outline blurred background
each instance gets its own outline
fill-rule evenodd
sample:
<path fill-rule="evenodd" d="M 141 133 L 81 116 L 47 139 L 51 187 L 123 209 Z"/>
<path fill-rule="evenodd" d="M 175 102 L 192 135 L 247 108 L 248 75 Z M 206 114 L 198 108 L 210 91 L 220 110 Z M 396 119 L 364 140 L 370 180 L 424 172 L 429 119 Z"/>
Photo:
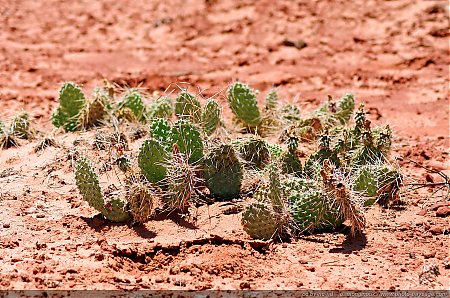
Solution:
<path fill-rule="evenodd" d="M 59 86 L 63 81 L 74 81 L 83 85 L 87 92 L 106 79 L 122 85 L 146 87 L 150 92 L 157 90 L 163 91 L 168 87 L 187 86 L 205 97 L 217 94 L 220 100 L 226 87 L 232 80 L 241 80 L 264 92 L 273 86 L 278 86 L 282 100 L 299 103 L 307 110 L 316 106 L 330 95 L 338 97 L 349 91 L 355 92 L 359 102 L 365 101 L 373 120 L 380 122 L 389 120 L 400 136 L 419 138 L 429 136 L 448 136 L 448 69 L 449 59 L 448 26 L 448 1 L 291 1 L 166 0 L 162 1 L 72 1 L 0 0 L 0 117 L 8 117 L 23 109 L 44 126 L 56 104 Z"/>

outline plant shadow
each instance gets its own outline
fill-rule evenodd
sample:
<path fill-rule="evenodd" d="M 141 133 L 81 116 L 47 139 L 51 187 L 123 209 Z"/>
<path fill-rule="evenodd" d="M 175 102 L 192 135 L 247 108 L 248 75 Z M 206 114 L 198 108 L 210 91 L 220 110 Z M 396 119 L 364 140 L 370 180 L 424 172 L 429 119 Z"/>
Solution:
<path fill-rule="evenodd" d="M 351 233 L 346 233 L 346 238 L 339 247 L 333 248 L 328 251 L 331 253 L 335 253 L 350 254 L 355 251 L 359 251 L 365 248 L 367 244 L 367 238 L 365 234 L 360 234 L 353 236 L 352 237 Z"/>

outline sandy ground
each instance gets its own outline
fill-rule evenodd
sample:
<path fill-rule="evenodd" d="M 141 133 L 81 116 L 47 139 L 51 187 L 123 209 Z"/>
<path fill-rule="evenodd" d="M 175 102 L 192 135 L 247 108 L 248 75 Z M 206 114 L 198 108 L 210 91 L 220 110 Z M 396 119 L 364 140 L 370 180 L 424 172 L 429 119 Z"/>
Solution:
<path fill-rule="evenodd" d="M 282 101 L 298 103 L 306 111 L 313 109 L 329 95 L 337 97 L 351 90 L 370 111 L 370 119 L 377 124 L 389 123 L 395 131 L 396 138 L 393 159 L 399 158 L 408 181 L 425 181 L 426 171 L 408 161 L 412 160 L 449 174 L 448 21 L 448 1 L 220 1 L 127 1 L 22 1 L 0 0 L 0 118 L 6 119 L 23 109 L 31 114 L 35 127 L 48 132 L 53 130 L 48 117 L 57 104 L 57 94 L 61 81 L 76 81 L 89 91 L 105 78 L 116 83 L 162 91 L 169 86 L 188 86 L 205 97 L 215 95 L 224 103 L 224 90 L 230 82 L 237 79 L 247 82 L 264 93 L 272 86 L 278 86 Z M 0 152 L 0 289 L 403 289 L 449 289 L 449 217 L 435 216 L 450 206 L 439 193 L 431 196 L 434 189 L 424 189 L 415 193 L 405 189 L 402 195 L 406 205 L 395 209 L 370 208 L 367 215 L 367 227 L 363 236 L 352 238 L 344 231 L 306 236 L 288 243 L 266 245 L 250 241 L 240 226 L 240 214 L 228 214 L 229 205 L 218 203 L 198 208 L 196 225 L 182 220 L 157 219 L 139 227 L 111 224 L 101 219 L 79 196 L 73 179 L 73 142 L 77 140 L 79 152 L 91 154 L 100 163 L 103 157 L 91 149 L 90 142 L 94 132 L 57 135 L 58 147 L 34 153 L 35 141 Z M 137 140 L 130 147 L 134 153 L 142 141 Z M 427 268 L 437 268 L 440 274 L 427 273 Z M 439 181 L 439 175 L 431 174 L 427 180 Z M 106 174 L 101 177 L 105 185 L 110 178 Z"/>

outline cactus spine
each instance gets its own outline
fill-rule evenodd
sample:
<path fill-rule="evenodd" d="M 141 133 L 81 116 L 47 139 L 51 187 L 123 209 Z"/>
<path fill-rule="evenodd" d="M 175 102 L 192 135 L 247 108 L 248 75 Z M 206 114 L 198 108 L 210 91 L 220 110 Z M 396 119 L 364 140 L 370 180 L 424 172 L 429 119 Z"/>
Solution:
<path fill-rule="evenodd" d="M 243 177 L 243 171 L 242 166 L 238 159 L 234 150 L 231 145 L 222 144 L 213 148 L 206 156 L 204 162 L 204 175 L 206 184 L 212 195 L 225 199 L 236 197 L 239 195 Z"/>
<path fill-rule="evenodd" d="M 61 127 L 66 131 L 71 132 L 75 131 L 80 128 L 80 121 L 79 119 L 83 109 L 84 109 L 86 102 L 84 94 L 81 89 L 76 83 L 68 82 L 64 83 L 60 90 L 59 95 L 59 106 L 56 110 L 51 116 L 53 125 L 58 128 Z"/>
<path fill-rule="evenodd" d="M 211 135 L 220 125 L 220 108 L 217 102 L 213 99 L 209 99 L 205 105 L 202 112 L 202 124 L 203 130 L 207 135 Z"/>
<path fill-rule="evenodd" d="M 186 90 L 182 90 L 176 99 L 175 104 L 175 112 L 176 116 L 180 119 L 189 120 L 190 122 L 197 123 L 201 122 L 201 105 L 196 96 L 190 93 Z"/>
<path fill-rule="evenodd" d="M 254 91 L 247 85 L 239 82 L 234 82 L 228 89 L 227 94 L 227 98 L 231 109 L 235 116 L 245 125 L 250 128 L 254 128 L 259 125 L 261 121 L 261 117 L 260 112 L 257 105 L 256 95 Z"/>

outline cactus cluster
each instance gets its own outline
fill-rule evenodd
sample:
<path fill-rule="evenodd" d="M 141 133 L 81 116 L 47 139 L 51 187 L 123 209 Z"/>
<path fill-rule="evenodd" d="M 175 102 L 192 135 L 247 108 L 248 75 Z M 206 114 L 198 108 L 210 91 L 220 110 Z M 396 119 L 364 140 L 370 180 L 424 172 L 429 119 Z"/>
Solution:
<path fill-rule="evenodd" d="M 13 118 L 8 127 L 2 122 L 0 120 L 0 149 L 6 149 L 12 147 L 17 147 L 20 143 L 19 139 L 30 139 L 34 137 L 34 132 L 30 125 L 29 113 L 23 112 L 18 114 Z"/>
<path fill-rule="evenodd" d="M 276 89 L 272 89 L 265 96 L 264 108 L 258 109 L 257 92 L 244 83 L 233 82 L 226 91 L 227 101 L 236 121 L 241 124 L 243 135 L 214 133 L 224 122 L 220 119 L 221 107 L 212 97 L 202 104 L 196 95 L 182 89 L 174 100 L 166 96 L 159 96 L 147 106 L 144 94 L 137 89 L 129 89 L 117 104 L 115 97 L 107 88 L 96 90 L 93 99 L 85 100 L 79 87 L 71 83 L 64 85 L 60 93 L 60 105 L 52 120 L 69 131 L 85 126 L 98 125 L 105 115 L 142 122 L 140 128 L 145 123 L 148 136 L 141 144 L 135 161 L 127 155 L 120 156 L 116 161 L 119 168 L 127 177 L 123 196 L 113 191 L 102 191 L 93 167 L 86 158 L 79 159 L 75 172 L 78 187 L 82 196 L 105 217 L 114 221 L 132 220 L 143 222 L 161 210 L 176 210 L 185 213 L 202 199 L 229 200 L 240 196 L 252 198 L 242 214 L 242 228 L 253 238 L 265 240 L 275 238 L 279 240 L 291 235 L 339 228 L 348 223 L 355 234 L 364 228 L 364 209 L 377 202 L 385 206 L 396 200 L 402 180 L 399 170 L 388 163 L 393 133 L 388 125 L 372 128 L 362 105 L 355 113 L 355 97 L 349 93 L 336 101 L 331 98 L 312 113 L 302 116 L 297 105 L 281 105 Z M 98 105 L 98 116 L 89 111 Z M 70 100 L 77 104 L 67 104 Z M 247 184 L 251 184 L 247 192 Z"/>

